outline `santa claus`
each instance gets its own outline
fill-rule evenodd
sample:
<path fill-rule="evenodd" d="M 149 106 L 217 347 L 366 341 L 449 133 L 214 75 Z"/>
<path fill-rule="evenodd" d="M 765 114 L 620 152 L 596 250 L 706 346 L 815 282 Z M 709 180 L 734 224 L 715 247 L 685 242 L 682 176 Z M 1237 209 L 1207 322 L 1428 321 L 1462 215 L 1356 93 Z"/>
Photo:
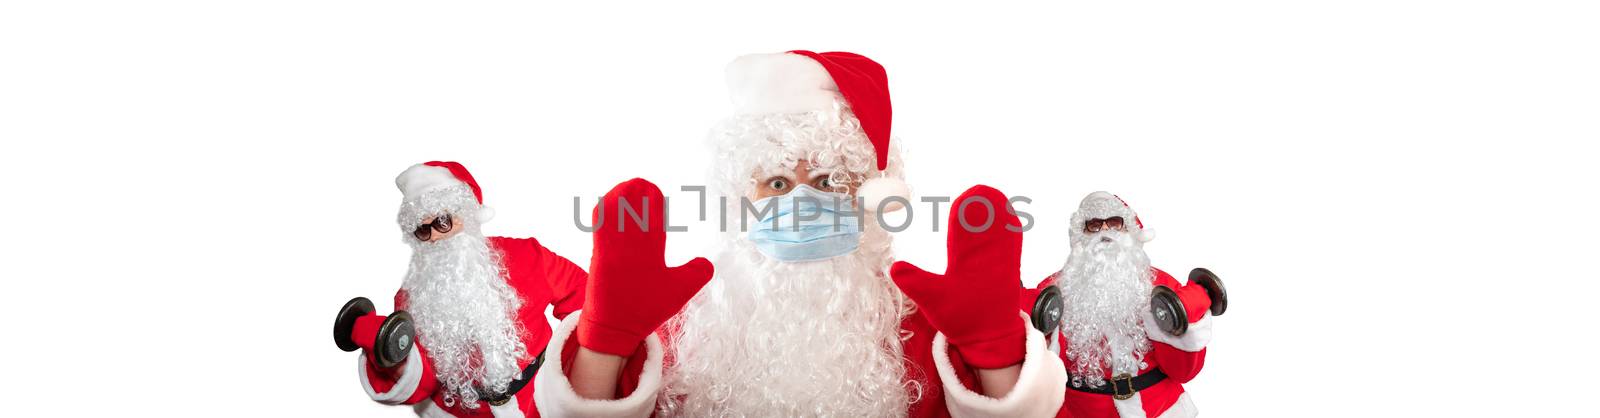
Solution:
<path fill-rule="evenodd" d="M 1071 377 L 1066 394 L 1066 412 L 1076 417 L 1194 417 L 1198 412 L 1181 385 L 1193 379 L 1204 364 L 1205 348 L 1211 336 L 1210 300 L 1205 289 L 1195 283 L 1185 286 L 1166 273 L 1151 266 L 1142 246 L 1154 236 L 1125 202 L 1112 194 L 1097 191 L 1083 199 L 1071 219 L 1071 252 L 1063 269 L 1043 282 L 1033 295 L 1058 290 L 1063 304 L 1058 327 L 1052 327 L 1052 348 L 1059 352 Z M 1152 314 L 1152 294 L 1172 294 L 1179 312 L 1164 311 L 1160 322 Z M 1175 316 L 1180 325 L 1164 331 L 1158 324 L 1171 322 Z"/>
<path fill-rule="evenodd" d="M 795 51 L 741 57 L 727 67 L 736 113 L 714 129 L 713 189 L 726 197 L 728 216 L 715 265 L 702 258 L 671 269 L 664 264 L 663 201 L 655 186 L 638 178 L 615 187 L 596 208 L 595 248 L 584 310 L 563 320 L 548 351 L 552 354 L 535 380 L 538 411 L 547 416 L 837 416 L 860 417 L 927 416 L 1050 416 L 1058 412 L 1066 379 L 1063 367 L 1039 333 L 1027 332 L 1027 315 L 1017 309 L 1021 235 L 1016 217 L 1005 209 L 1006 196 L 991 188 L 976 186 L 957 200 L 963 223 L 984 228 L 959 228 L 952 212 L 948 273 L 939 276 L 893 260 L 890 237 L 875 214 L 900 207 L 906 194 L 897 149 L 889 144 L 890 104 L 884 69 L 870 59 L 852 53 Z M 646 223 L 631 222 L 619 208 L 641 206 Z"/>
<path fill-rule="evenodd" d="M 563 318 L 580 307 L 587 274 L 578 266 L 543 247 L 533 238 L 485 237 L 479 226 L 490 219 L 494 211 L 482 205 L 482 190 L 461 163 L 435 161 L 412 166 L 397 177 L 396 183 L 404 197 L 397 217 L 403 239 L 413 250 L 409 270 L 395 299 L 396 312 L 406 312 L 415 323 L 415 345 L 403 336 L 396 340 L 386 333 L 385 316 L 366 314 L 351 325 L 349 341 L 363 349 L 359 364 L 360 382 L 369 396 L 380 403 L 413 405 L 421 417 L 517 417 L 534 412 L 530 380 L 540 364 L 541 352 L 552 335 L 543 311 L 550 305 L 556 317 Z M 401 358 L 384 362 L 383 357 L 398 347 Z"/>

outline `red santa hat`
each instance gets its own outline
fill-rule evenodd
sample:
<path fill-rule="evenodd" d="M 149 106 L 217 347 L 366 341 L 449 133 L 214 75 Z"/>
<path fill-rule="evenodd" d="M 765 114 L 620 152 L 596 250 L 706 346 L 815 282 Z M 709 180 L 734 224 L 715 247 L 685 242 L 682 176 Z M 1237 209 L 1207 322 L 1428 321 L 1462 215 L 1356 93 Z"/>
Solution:
<path fill-rule="evenodd" d="M 736 115 L 794 113 L 834 109 L 835 103 L 841 100 L 849 105 L 876 154 L 877 169 L 881 172 L 888 166 L 892 111 L 886 72 L 881 65 L 862 55 L 846 52 L 817 52 L 794 50 L 786 53 L 745 55 L 730 63 L 726 70 L 727 82 Z M 857 190 L 857 196 L 863 198 L 867 209 L 874 210 L 886 199 L 893 196 L 909 199 L 909 189 L 902 179 L 879 176 L 865 181 Z M 886 206 L 886 212 L 900 209 L 899 202 Z"/>
<path fill-rule="evenodd" d="M 480 223 L 487 222 L 492 219 L 495 213 L 493 209 L 482 205 L 482 194 L 481 189 L 469 171 L 460 163 L 448 161 L 430 161 L 424 163 L 413 165 L 401 173 L 395 180 L 397 187 L 402 193 L 405 200 L 414 199 L 431 190 L 443 187 L 466 185 L 470 188 L 478 205 L 477 218 Z"/>
<path fill-rule="evenodd" d="M 1085 197 L 1080 203 L 1078 214 L 1074 217 L 1073 234 L 1079 234 L 1087 220 L 1097 218 L 1101 219 L 1118 216 L 1132 219 L 1133 223 L 1131 233 L 1141 242 L 1148 242 L 1154 239 L 1155 231 L 1146 227 L 1135 211 L 1122 199 L 1118 196 L 1104 191 L 1097 191 Z"/>

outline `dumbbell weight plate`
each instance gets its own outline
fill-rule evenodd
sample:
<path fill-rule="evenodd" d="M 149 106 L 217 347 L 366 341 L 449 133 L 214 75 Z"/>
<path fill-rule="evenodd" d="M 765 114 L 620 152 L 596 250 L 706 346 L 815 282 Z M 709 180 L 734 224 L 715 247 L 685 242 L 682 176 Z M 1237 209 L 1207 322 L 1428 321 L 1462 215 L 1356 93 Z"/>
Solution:
<path fill-rule="evenodd" d="M 1058 287 L 1050 286 L 1041 291 L 1036 300 L 1031 313 L 1031 320 L 1034 327 L 1046 335 L 1053 333 L 1059 325 L 1063 314 L 1064 304 L 1064 299 Z"/>
<path fill-rule="evenodd" d="M 404 362 L 411 351 L 414 341 L 414 330 L 412 318 L 406 311 L 397 311 L 387 317 L 380 326 L 374 346 L 376 352 L 377 362 L 380 367 L 392 367 Z"/>
<path fill-rule="evenodd" d="M 1220 316 L 1227 310 L 1227 294 L 1222 282 L 1218 276 L 1207 269 L 1203 268 L 1194 268 L 1189 275 L 1188 282 L 1191 284 L 1199 284 L 1206 290 L 1210 299 L 1211 303 L 1209 310 L 1212 316 Z"/>
<path fill-rule="evenodd" d="M 336 344 L 342 351 L 349 352 L 359 349 L 359 345 L 350 339 L 355 323 L 359 318 L 375 311 L 375 307 L 369 299 L 362 297 L 356 297 L 347 302 L 338 312 L 334 326 L 333 335 Z"/>
<path fill-rule="evenodd" d="M 1152 291 L 1150 303 L 1151 314 L 1157 323 L 1158 328 L 1170 335 L 1180 336 L 1187 332 L 1188 323 L 1187 314 L 1181 301 L 1173 290 L 1165 286 L 1157 285 Z"/>

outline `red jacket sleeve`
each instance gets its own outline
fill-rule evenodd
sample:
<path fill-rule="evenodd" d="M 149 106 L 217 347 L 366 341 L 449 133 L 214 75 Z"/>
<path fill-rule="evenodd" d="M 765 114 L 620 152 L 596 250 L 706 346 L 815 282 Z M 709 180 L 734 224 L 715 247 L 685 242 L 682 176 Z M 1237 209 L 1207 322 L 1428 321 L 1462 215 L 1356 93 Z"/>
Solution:
<path fill-rule="evenodd" d="M 1204 365 L 1206 349 L 1195 352 L 1189 352 L 1183 351 L 1161 342 L 1152 341 L 1152 350 L 1150 355 L 1154 358 L 1155 366 L 1162 370 L 1167 376 L 1179 383 L 1187 383 L 1197 375 Z"/>
<path fill-rule="evenodd" d="M 582 308 L 584 289 L 587 279 L 587 273 L 576 264 L 544 247 L 534 238 L 489 237 L 489 238 L 502 253 L 502 260 L 510 274 L 509 278 L 524 283 L 520 287 L 544 289 L 539 293 L 548 297 L 547 303 L 552 307 L 552 314 L 558 319 L 563 319 L 572 312 Z M 542 317 L 543 306 L 538 307 Z"/>
<path fill-rule="evenodd" d="M 578 265 L 568 259 L 553 252 L 533 240 L 532 245 L 538 258 L 538 264 L 551 292 L 552 313 L 558 319 L 563 319 L 569 314 L 582 308 L 584 301 L 584 294 L 588 273 Z"/>

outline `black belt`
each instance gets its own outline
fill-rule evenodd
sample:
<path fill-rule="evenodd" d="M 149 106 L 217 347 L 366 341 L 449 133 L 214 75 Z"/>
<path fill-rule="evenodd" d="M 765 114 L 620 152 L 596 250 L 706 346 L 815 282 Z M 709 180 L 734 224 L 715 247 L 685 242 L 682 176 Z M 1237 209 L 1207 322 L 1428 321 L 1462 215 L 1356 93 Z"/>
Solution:
<path fill-rule="evenodd" d="M 523 388 L 530 382 L 543 362 L 544 353 L 542 351 L 529 365 L 524 368 L 518 377 L 509 383 L 506 392 L 502 393 L 493 393 L 480 387 L 476 389 L 480 399 L 494 406 L 498 406 L 503 405 L 511 399 Z"/>
<path fill-rule="evenodd" d="M 1138 392 L 1148 388 L 1164 380 L 1167 376 L 1158 369 L 1153 369 L 1148 373 L 1137 376 L 1130 376 L 1126 374 L 1121 374 L 1110 379 L 1109 384 L 1093 387 L 1068 385 L 1069 389 L 1081 392 L 1113 396 L 1117 400 L 1129 399 Z"/>

